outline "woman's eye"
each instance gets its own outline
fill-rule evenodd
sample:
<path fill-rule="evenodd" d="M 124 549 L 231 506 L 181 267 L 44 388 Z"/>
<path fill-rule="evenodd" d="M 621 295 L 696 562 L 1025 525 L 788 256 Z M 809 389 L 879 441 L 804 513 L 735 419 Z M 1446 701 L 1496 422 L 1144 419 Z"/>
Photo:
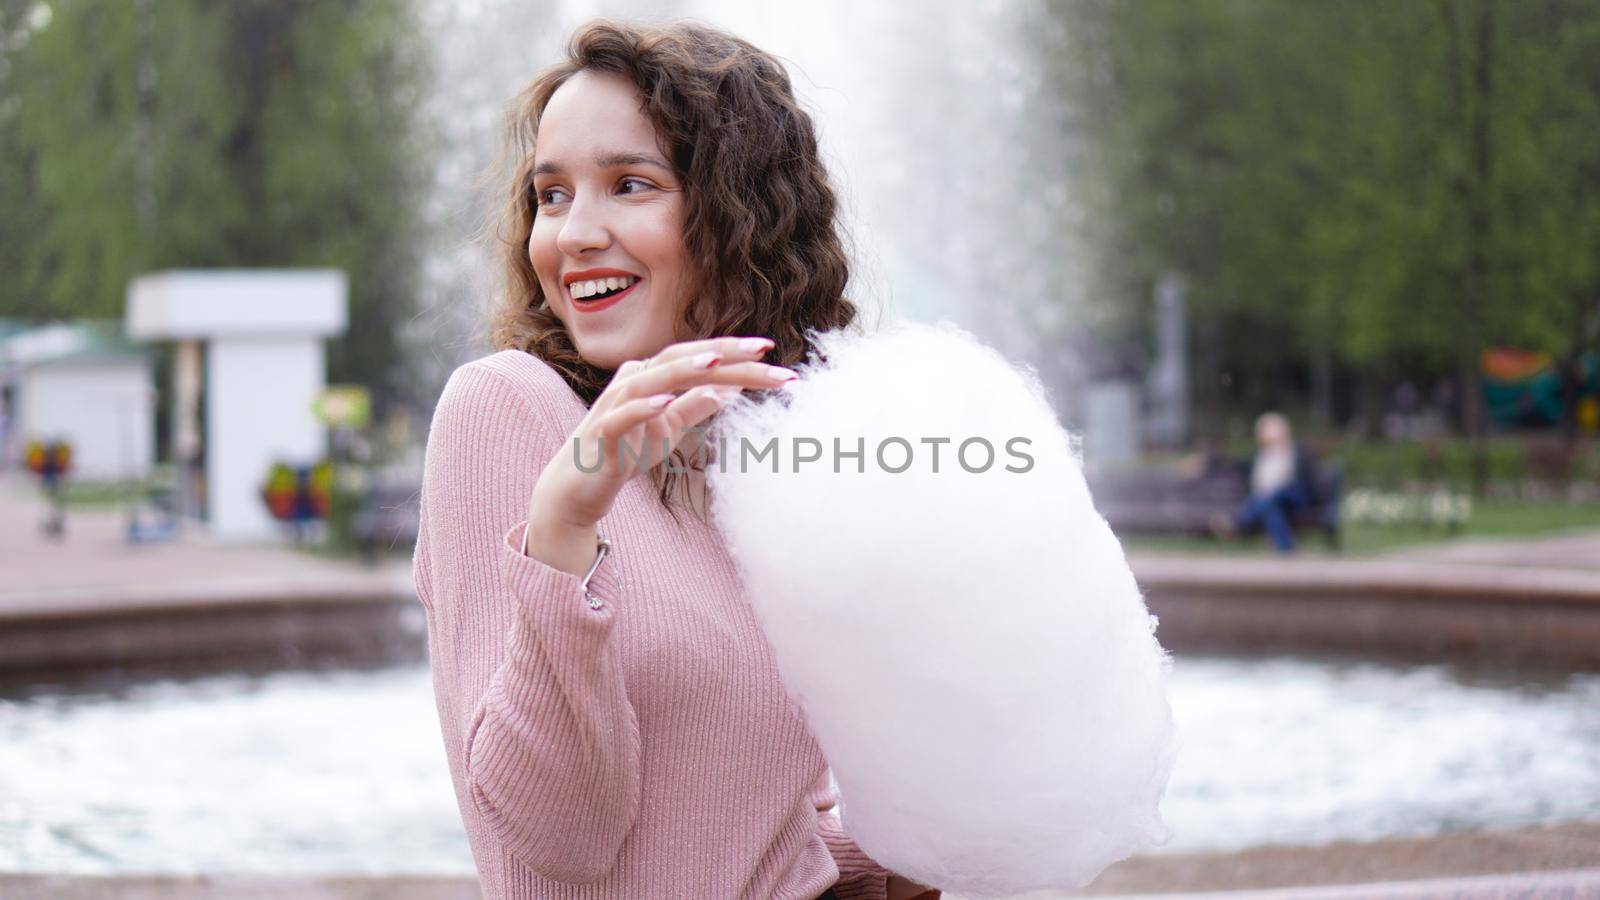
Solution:
<path fill-rule="evenodd" d="M 547 187 L 542 191 L 534 191 L 533 200 L 535 207 L 549 207 L 558 203 L 562 203 L 567 193 L 558 187 Z M 618 182 L 618 189 L 625 194 L 638 194 L 641 188 L 648 192 L 655 186 L 642 178 L 625 178 Z M 627 186 L 635 186 L 631 191 L 622 191 Z"/>

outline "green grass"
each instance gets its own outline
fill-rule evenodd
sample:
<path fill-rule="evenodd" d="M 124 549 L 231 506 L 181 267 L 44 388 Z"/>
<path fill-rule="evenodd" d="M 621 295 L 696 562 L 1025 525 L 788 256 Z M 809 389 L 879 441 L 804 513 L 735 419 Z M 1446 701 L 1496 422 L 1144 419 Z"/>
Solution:
<path fill-rule="evenodd" d="M 1347 523 L 1343 530 L 1342 556 L 1370 556 L 1410 546 L 1467 538 L 1530 537 L 1584 529 L 1600 529 L 1600 504 L 1547 500 L 1486 499 L 1474 501 L 1470 519 L 1454 533 L 1444 528 L 1413 525 L 1386 526 L 1369 523 Z M 1126 550 L 1138 553 L 1259 556 L 1270 551 L 1270 544 L 1264 536 L 1258 535 L 1224 541 L 1203 537 L 1128 535 L 1122 539 Z M 1320 532 L 1303 532 L 1297 535 L 1298 548 L 1307 556 L 1333 556 Z"/>
<path fill-rule="evenodd" d="M 65 485 L 66 504 L 69 509 L 106 509 L 115 508 L 129 502 L 131 498 L 148 489 L 146 483 L 137 481 L 127 482 L 103 481 L 79 482 L 68 479 Z"/>
<path fill-rule="evenodd" d="M 85 480 L 69 476 L 63 483 L 66 505 L 69 510 L 96 511 L 113 510 L 124 506 L 136 497 L 146 499 L 151 491 L 164 486 L 169 489 L 175 480 L 169 466 L 158 466 L 149 477 L 141 479 L 107 480 Z M 7 481 L 7 491 L 42 502 L 46 499 L 41 479 L 32 473 L 19 471 Z"/>

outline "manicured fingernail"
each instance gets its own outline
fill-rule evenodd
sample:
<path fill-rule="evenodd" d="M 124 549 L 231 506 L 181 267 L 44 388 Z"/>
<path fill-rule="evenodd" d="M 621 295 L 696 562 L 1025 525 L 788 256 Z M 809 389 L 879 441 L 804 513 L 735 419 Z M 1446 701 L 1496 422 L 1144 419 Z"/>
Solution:
<path fill-rule="evenodd" d="M 772 348 L 775 344 L 770 339 L 764 338 L 745 338 L 740 341 L 738 346 L 742 351 L 751 353 L 764 352 Z"/>
<path fill-rule="evenodd" d="M 693 362 L 696 368 L 709 368 L 721 359 L 721 355 L 713 351 L 709 351 L 694 357 Z"/>
<path fill-rule="evenodd" d="M 798 373 L 790 369 L 780 366 L 768 366 L 769 374 L 776 379 L 784 382 L 791 381 L 799 377 Z"/>
<path fill-rule="evenodd" d="M 673 400 L 675 395 L 671 393 L 663 393 L 651 396 L 648 400 L 648 403 L 651 408 L 659 409 L 667 405 Z"/>

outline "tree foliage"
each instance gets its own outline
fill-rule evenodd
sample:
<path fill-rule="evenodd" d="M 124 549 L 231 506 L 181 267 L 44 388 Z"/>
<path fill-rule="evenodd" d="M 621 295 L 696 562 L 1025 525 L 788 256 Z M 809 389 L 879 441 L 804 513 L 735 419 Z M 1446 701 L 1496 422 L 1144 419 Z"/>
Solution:
<path fill-rule="evenodd" d="M 1600 293 L 1600 9 L 1580 0 L 1348 0 L 1336 3 L 1258 0 L 1058 0 L 1053 9 L 1072 23 L 1073 45 L 1058 63 L 1059 77 L 1081 105 L 1096 164 L 1084 190 L 1100 266 L 1098 298 L 1123 312 L 1125 333 L 1138 334 L 1152 285 L 1164 272 L 1180 272 L 1189 282 L 1200 398 L 1215 408 L 1295 402 L 1283 389 L 1318 381 L 1456 378 L 1468 427 L 1476 423 L 1474 370 L 1483 347 L 1508 343 L 1572 359 L 1595 340 Z"/>
<path fill-rule="evenodd" d="M 419 249 L 430 146 L 416 119 L 428 73 L 414 9 L 404 1 L 320 3 L 303 0 L 59 0 L 55 3 L 0 1 L 0 268 L 0 315 L 35 317 L 120 316 L 130 278 L 168 268 L 338 266 L 351 276 L 350 328 L 331 348 L 330 378 L 369 383 L 385 396 L 404 385 L 396 333 L 411 311 L 421 273 Z"/>

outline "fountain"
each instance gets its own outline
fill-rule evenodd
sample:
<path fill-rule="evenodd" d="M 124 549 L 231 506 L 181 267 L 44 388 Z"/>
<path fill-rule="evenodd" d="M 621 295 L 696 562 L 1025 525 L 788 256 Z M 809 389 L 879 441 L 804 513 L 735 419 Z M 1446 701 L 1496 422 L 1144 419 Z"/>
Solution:
<path fill-rule="evenodd" d="M 950 318 L 1038 370 L 1066 422 L 1081 425 L 1078 394 L 1088 374 L 1067 349 L 1086 288 L 1084 252 L 1069 238 L 1084 220 L 1074 192 L 1081 156 L 1069 106 L 1052 89 L 1044 56 L 1066 22 L 1042 2 L 741 4 L 728 0 L 663 4 L 522 0 L 428 0 L 424 26 L 439 36 L 438 87 L 425 118 L 441 124 L 449 151 L 440 164 L 430 209 L 450 236 L 427 263 L 430 294 L 409 338 L 416 363 L 438 377 L 488 350 L 478 336 L 488 298 L 487 263 L 465 240 L 485 203 L 472 184 L 497 150 L 500 105 L 558 51 L 574 24 L 601 12 L 652 18 L 692 16 L 723 25 L 787 59 L 799 94 L 816 116 L 857 262 L 850 290 L 868 317 Z M 1240 848 L 1293 841 L 1307 854 L 1295 877 L 1316 875 L 1329 841 L 1358 841 L 1359 875 L 1397 839 L 1411 851 L 1486 829 L 1526 829 L 1515 836 L 1543 854 L 1550 834 L 1596 845 L 1600 784 L 1595 715 L 1600 683 L 1592 673 L 1432 660 L 1435 645 L 1412 639 L 1455 626 L 1448 650 L 1470 651 L 1472 635 L 1515 621 L 1532 656 L 1553 644 L 1595 646 L 1570 624 L 1600 593 L 1592 578 L 1544 575 L 1543 613 L 1490 603 L 1488 578 L 1415 603 L 1428 585 L 1384 573 L 1313 577 L 1318 635 L 1344 636 L 1343 645 L 1310 649 L 1289 585 L 1275 569 L 1250 578 L 1185 561 L 1137 570 L 1176 650 L 1172 701 L 1186 740 L 1164 809 L 1175 832 L 1170 861 L 1134 861 L 1180 887 L 1201 871 L 1238 873 Z M 117 682 L 111 689 L 15 689 L 0 697 L 0 841 L 0 872 L 181 878 L 195 872 L 311 879 L 340 873 L 426 885 L 410 895 L 387 883 L 384 896 L 473 896 L 472 863 L 453 801 L 426 666 L 411 656 L 401 666 L 317 672 L 304 665 L 267 675 L 223 674 L 186 681 Z M 1168 435 L 1183 431 L 1181 374 L 1172 362 L 1153 387 Z M 1334 654 L 1388 635 L 1397 661 Z M 52 892 L 14 875 L 0 876 L 0 894 L 48 897 Z M 1538 857 L 1541 865 L 1589 863 L 1569 850 Z M 1205 613 L 1189 623 L 1190 644 L 1182 641 L 1184 608 Z M 1181 319 L 1181 300 L 1165 301 L 1169 325 Z"/>

